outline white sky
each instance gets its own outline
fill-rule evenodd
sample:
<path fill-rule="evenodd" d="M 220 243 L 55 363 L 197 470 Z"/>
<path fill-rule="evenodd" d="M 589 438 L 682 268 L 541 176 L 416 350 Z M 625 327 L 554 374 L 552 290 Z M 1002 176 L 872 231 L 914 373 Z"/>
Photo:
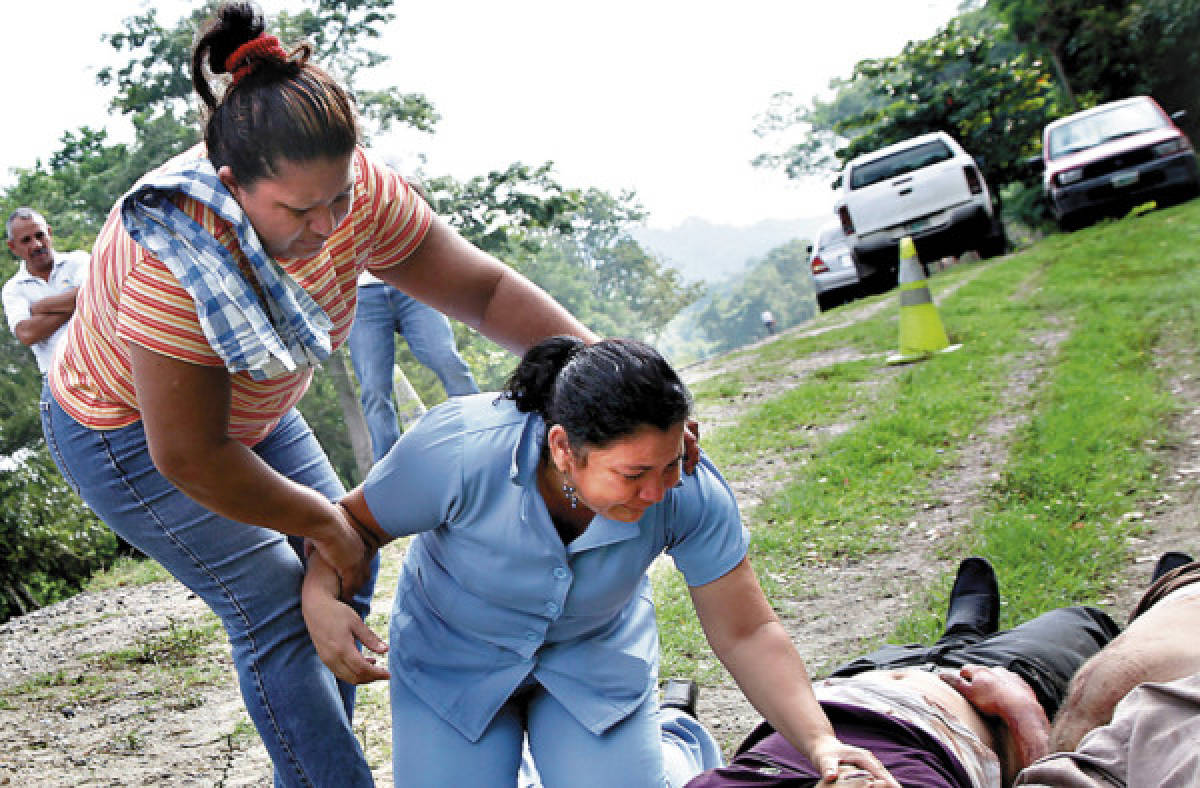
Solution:
<path fill-rule="evenodd" d="M 764 218 L 805 218 L 828 210 L 833 198 L 826 181 L 790 183 L 781 172 L 757 170 L 748 162 L 768 146 L 752 132 L 773 93 L 787 89 L 804 101 L 825 91 L 831 78 L 848 76 L 858 59 L 896 55 L 907 40 L 929 37 L 956 13 L 960 0 L 749 0 L 722 4 L 693 0 L 427 0 L 419 4 L 396 0 L 400 15 L 372 47 L 392 56 L 377 76 L 407 92 L 424 92 L 443 116 L 435 134 L 403 133 L 384 139 L 389 154 L 413 166 L 425 157 L 425 172 L 466 178 L 519 161 L 534 165 L 552 159 L 565 186 L 635 189 L 653 227 L 671 227 L 692 216 L 723 224 L 746 225 Z M 0 36 L 0 67 L 7 95 L 0 159 L 0 185 L 11 185 L 10 168 L 31 166 L 57 149 L 63 132 L 85 125 L 108 128 L 115 139 L 130 139 L 127 124 L 106 112 L 111 93 L 94 82 L 96 68 L 118 61 L 99 35 L 122 30 L 121 19 L 143 10 L 147 0 L 43 0 L 39 2 L 6 2 Z M 159 20 L 173 24 L 192 3 L 158 0 Z M 266 12 L 302 9 L 299 1 L 262 0 Z"/>

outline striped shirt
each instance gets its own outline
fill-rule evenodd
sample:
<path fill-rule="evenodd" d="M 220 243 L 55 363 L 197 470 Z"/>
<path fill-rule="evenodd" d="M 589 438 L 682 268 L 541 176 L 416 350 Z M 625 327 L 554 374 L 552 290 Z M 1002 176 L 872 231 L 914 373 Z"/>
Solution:
<path fill-rule="evenodd" d="M 111 212 L 94 246 L 91 267 L 79 294 L 62 353 L 48 378 L 58 404 L 80 423 L 94 429 L 114 429 L 134 423 L 141 417 L 135 394 L 128 342 L 163 355 L 198 365 L 225 367 L 204 336 L 192 299 L 164 263 L 136 244 L 123 228 L 118 207 Z M 368 267 L 378 271 L 401 263 L 421 244 L 433 218 L 429 208 L 398 175 L 369 159 L 360 148 L 354 154 L 355 184 L 352 210 L 319 253 L 309 258 L 277 261 L 328 315 L 333 325 L 330 335 L 334 348 L 344 344 L 354 317 L 357 275 Z M 295 373 L 257 382 L 244 372 L 231 373 L 230 438 L 254 446 L 305 393 L 311 378 L 311 367 Z M 176 196 L 175 203 L 229 249 L 245 271 L 247 266 L 230 224 L 188 197 Z M 201 147 L 183 155 L 201 155 Z"/>

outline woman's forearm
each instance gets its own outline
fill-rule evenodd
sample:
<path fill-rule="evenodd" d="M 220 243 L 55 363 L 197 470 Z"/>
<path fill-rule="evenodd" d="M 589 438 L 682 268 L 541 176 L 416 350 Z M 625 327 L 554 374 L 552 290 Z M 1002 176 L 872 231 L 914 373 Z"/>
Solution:
<path fill-rule="evenodd" d="M 179 450 L 172 448 L 152 450 L 152 457 L 160 472 L 181 490 L 206 508 L 231 520 L 264 527 L 289 535 L 310 538 L 327 538 L 331 530 L 337 530 L 339 519 L 335 505 L 315 490 L 291 480 L 275 471 L 250 449 L 236 440 L 225 438 Z"/>
<path fill-rule="evenodd" d="M 820 737 L 833 736 L 834 732 L 826 715 L 814 696 L 806 667 L 780 622 L 772 621 L 762 625 L 751 634 L 723 648 L 721 653 L 714 649 L 750 702 L 779 733 L 801 752 L 810 754 L 814 741 Z"/>

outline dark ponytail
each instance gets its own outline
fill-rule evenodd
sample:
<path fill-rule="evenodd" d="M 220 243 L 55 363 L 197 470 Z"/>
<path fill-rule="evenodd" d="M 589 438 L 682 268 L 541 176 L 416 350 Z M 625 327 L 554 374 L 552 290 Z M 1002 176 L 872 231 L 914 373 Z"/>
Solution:
<path fill-rule="evenodd" d="M 691 407 L 690 395 L 674 370 L 660 354 L 647 344 L 630 339 L 607 339 L 588 346 L 577 337 L 557 336 L 544 340 L 527 351 L 506 384 L 503 396 L 514 401 L 519 411 L 540 413 L 547 425 L 560 424 L 566 431 L 573 448 L 604 447 L 613 441 L 630 435 L 645 424 L 664 430 L 686 421 Z"/>
<path fill-rule="evenodd" d="M 256 5 L 250 2 L 226 2 L 219 7 L 214 18 L 200 33 L 192 52 L 192 79 L 196 91 L 208 110 L 203 136 L 214 169 L 228 165 L 239 182 L 245 186 L 276 174 L 279 161 L 305 162 L 351 155 L 359 137 L 357 115 L 351 96 L 324 71 L 310 62 L 311 46 L 305 43 L 287 53 L 273 37 L 265 36 L 265 19 Z M 234 78 L 218 99 L 209 76 L 231 73 Z M 242 52 L 235 63 L 230 62 L 232 55 Z M 243 47 L 254 41 L 264 46 Z"/>

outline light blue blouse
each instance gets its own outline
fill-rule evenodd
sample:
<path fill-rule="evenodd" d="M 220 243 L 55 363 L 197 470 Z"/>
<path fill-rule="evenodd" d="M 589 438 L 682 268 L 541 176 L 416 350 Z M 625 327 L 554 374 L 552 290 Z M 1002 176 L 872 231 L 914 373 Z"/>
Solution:
<path fill-rule="evenodd" d="M 749 538 L 728 485 L 706 457 L 636 523 L 623 523 L 596 516 L 583 534 L 564 547 L 536 487 L 536 472 L 545 429 L 540 416 L 519 413 L 512 402 L 489 393 L 453 398 L 430 410 L 371 471 L 363 486 L 367 506 L 384 529 L 393 536 L 418 535 L 412 540 L 398 585 L 389 628 L 389 665 L 394 680 L 400 680 L 468 739 L 476 741 L 516 688 L 531 675 L 586 727 L 598 734 L 630 714 L 656 687 L 659 653 L 657 631 L 647 568 L 665 549 L 690 586 L 706 585 L 734 569 L 747 553 Z"/>

